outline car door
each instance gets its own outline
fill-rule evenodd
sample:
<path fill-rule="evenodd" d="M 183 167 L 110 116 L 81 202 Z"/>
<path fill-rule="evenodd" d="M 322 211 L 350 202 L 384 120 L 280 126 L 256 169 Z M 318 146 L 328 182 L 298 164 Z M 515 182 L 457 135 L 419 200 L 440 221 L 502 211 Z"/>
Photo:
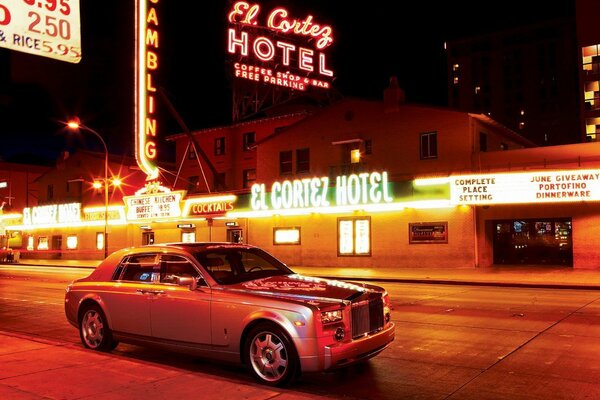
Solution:
<path fill-rule="evenodd" d="M 172 254 L 161 254 L 161 271 L 159 284 L 161 293 L 151 298 L 150 307 L 152 336 L 156 338 L 207 345 L 211 345 L 211 292 L 209 286 L 202 284 L 204 280 L 200 279 L 201 284 L 193 291 L 187 286 L 180 286 L 177 282 L 179 277 L 202 277 L 191 261 L 184 256 Z"/>
<path fill-rule="evenodd" d="M 154 296 L 153 292 L 157 290 L 154 285 L 159 279 L 160 266 L 158 262 L 159 255 L 154 253 L 126 256 L 115 270 L 114 279 L 118 283 L 111 285 L 110 290 L 102 294 L 102 300 L 109 315 L 111 326 L 113 331 L 145 336 L 151 336 L 150 315 L 150 301 Z"/>

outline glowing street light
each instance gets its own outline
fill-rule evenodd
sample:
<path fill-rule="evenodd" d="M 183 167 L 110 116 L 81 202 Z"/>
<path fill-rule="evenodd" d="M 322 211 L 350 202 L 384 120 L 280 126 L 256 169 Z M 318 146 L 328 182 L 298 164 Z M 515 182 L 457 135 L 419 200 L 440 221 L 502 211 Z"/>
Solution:
<path fill-rule="evenodd" d="M 102 143 L 105 155 L 104 162 L 104 229 L 103 236 L 104 258 L 108 257 L 108 242 L 107 238 L 108 216 L 108 152 L 106 143 L 100 134 L 96 131 L 80 123 L 79 118 L 75 117 L 67 123 L 67 127 L 72 130 L 81 130 L 89 132 L 96 136 Z M 94 182 L 93 187 L 98 188 L 99 182 Z"/>

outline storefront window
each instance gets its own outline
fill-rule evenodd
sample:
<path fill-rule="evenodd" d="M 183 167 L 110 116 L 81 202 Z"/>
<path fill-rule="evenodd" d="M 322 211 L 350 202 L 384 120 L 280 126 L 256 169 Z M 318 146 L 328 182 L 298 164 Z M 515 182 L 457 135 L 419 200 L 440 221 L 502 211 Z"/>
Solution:
<path fill-rule="evenodd" d="M 104 248 L 104 236 L 103 232 L 97 232 L 96 235 L 96 246 L 97 250 L 103 250 Z"/>
<path fill-rule="evenodd" d="M 370 217 L 357 217 L 355 218 L 338 218 L 338 256 L 371 256 L 371 240 Z"/>
<path fill-rule="evenodd" d="M 39 237 L 38 240 L 37 250 L 48 250 L 49 248 L 49 244 L 48 237 Z"/>
<path fill-rule="evenodd" d="M 67 249 L 74 250 L 72 249 L 77 249 L 78 243 L 78 239 L 77 235 L 68 235 L 67 238 Z"/>
<path fill-rule="evenodd" d="M 27 250 L 32 251 L 34 250 L 34 238 L 33 236 L 29 236 L 27 242 Z"/>
<path fill-rule="evenodd" d="M 301 243 L 300 227 L 291 227 L 289 228 L 273 228 L 274 232 L 274 236 L 273 243 L 275 245 L 300 245 Z"/>
<path fill-rule="evenodd" d="M 194 231 L 189 231 L 191 232 L 182 232 L 181 240 L 185 243 L 192 243 L 196 241 L 196 235 Z"/>
<path fill-rule="evenodd" d="M 534 220 L 519 220 L 495 221 L 494 254 L 494 264 L 535 264 L 558 265 L 571 265 L 573 256 L 572 251 L 572 221 L 563 219 L 556 220 L 552 219 Z"/>

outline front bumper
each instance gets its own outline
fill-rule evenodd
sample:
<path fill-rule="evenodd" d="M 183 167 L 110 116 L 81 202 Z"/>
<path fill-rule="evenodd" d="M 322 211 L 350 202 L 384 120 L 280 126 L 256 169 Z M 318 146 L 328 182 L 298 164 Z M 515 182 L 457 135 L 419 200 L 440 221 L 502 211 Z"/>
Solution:
<path fill-rule="evenodd" d="M 347 342 L 337 343 L 333 345 L 325 346 L 324 357 L 324 370 L 339 368 L 368 359 L 378 354 L 386 348 L 395 339 L 395 324 L 391 323 L 381 331 L 369 336 Z"/>

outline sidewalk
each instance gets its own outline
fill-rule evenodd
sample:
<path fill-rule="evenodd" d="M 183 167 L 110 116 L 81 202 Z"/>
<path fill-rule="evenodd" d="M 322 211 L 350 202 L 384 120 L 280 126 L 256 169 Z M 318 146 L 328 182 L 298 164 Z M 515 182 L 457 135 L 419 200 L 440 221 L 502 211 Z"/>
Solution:
<path fill-rule="evenodd" d="M 254 384 L 250 378 L 247 382 L 237 382 L 210 372 L 210 368 L 192 370 L 174 365 L 152 362 L 115 354 L 104 353 L 86 350 L 81 346 L 65 342 L 54 341 L 10 332 L 0 331 L 0 398 L 15 400 L 48 399 L 92 399 L 96 400 L 135 399 L 183 399 L 216 398 L 223 400 L 253 399 L 264 400 L 276 398 L 280 400 L 324 400 L 330 397 L 301 393 Z"/>
<path fill-rule="evenodd" d="M 477 285 L 574 289 L 600 290 L 600 270 L 574 270 L 569 267 L 545 266 L 531 266 L 514 265 L 490 268 L 463 268 L 459 269 L 439 268 L 384 268 L 380 267 L 364 268 L 319 267 L 309 266 L 291 266 L 291 269 L 300 274 L 336 279 L 351 280 L 361 280 L 387 282 L 426 283 L 464 285 Z M 35 266 L 63 266 L 79 268 L 94 268 L 99 264 L 99 260 L 43 260 L 23 259 L 17 264 L 10 265 Z"/>

